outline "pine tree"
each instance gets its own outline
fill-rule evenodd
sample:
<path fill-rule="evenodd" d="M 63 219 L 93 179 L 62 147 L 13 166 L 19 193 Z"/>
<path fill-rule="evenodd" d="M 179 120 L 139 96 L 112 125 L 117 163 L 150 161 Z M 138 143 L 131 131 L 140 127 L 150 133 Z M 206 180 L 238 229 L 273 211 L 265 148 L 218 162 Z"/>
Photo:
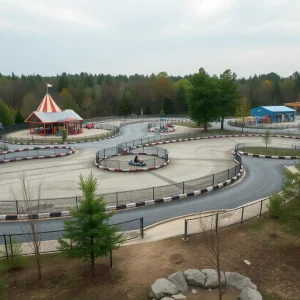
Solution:
<path fill-rule="evenodd" d="M 145 108 L 144 115 L 151 115 L 152 113 L 150 108 L 148 104 L 147 104 Z"/>
<path fill-rule="evenodd" d="M 15 124 L 19 124 L 24 123 L 24 119 L 22 115 L 19 110 L 18 110 L 15 117 Z"/>
<path fill-rule="evenodd" d="M 163 109 L 166 115 L 167 114 L 172 114 L 173 112 L 173 101 L 169 98 L 165 98 L 164 104 L 163 105 Z"/>
<path fill-rule="evenodd" d="M 165 112 L 163 108 L 162 108 L 160 112 L 160 117 L 165 117 Z"/>
<path fill-rule="evenodd" d="M 132 112 L 132 108 L 131 104 L 129 100 L 130 97 L 128 92 L 126 91 L 125 91 L 121 100 L 119 103 L 119 115 L 123 116 L 130 115 Z"/>
<path fill-rule="evenodd" d="M 79 187 L 82 192 L 84 199 L 77 210 L 72 211 L 72 220 L 68 220 L 64 221 L 64 228 L 65 232 L 62 239 L 59 239 L 60 248 L 65 254 L 71 258 L 76 258 L 85 259 L 90 260 L 92 276 L 95 276 L 95 258 L 104 256 L 112 250 L 118 248 L 123 241 L 122 234 L 118 234 L 118 226 L 112 226 L 107 223 L 113 214 L 114 213 L 106 213 L 105 208 L 105 204 L 102 197 L 96 199 L 97 179 L 92 173 L 86 178 L 80 175 Z"/>

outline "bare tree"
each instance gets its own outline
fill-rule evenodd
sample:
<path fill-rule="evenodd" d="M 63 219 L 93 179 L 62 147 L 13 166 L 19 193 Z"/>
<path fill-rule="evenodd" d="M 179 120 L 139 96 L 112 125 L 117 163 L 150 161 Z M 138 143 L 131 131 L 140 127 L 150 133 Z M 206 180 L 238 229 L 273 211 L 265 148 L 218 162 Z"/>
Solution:
<path fill-rule="evenodd" d="M 271 142 L 271 132 L 268 130 L 266 130 L 265 133 L 262 138 L 265 144 L 267 150 L 268 144 L 272 143 Z"/>
<path fill-rule="evenodd" d="M 222 300 L 224 294 L 226 290 L 226 282 L 225 273 L 221 272 L 221 260 L 222 254 L 225 250 L 224 239 L 221 233 L 221 227 L 219 218 L 221 214 L 215 214 L 217 215 L 212 215 L 199 218 L 200 227 L 202 232 L 201 234 L 203 243 L 207 250 L 209 254 L 210 258 L 212 262 L 216 268 L 218 276 L 218 282 L 219 300 Z"/>
<path fill-rule="evenodd" d="M 23 226 L 22 229 L 25 234 L 26 239 L 30 246 L 34 254 L 38 273 L 38 278 L 42 278 L 41 267 L 40 251 L 41 243 L 41 239 L 37 220 L 40 206 L 40 202 L 42 190 L 42 181 L 40 181 L 37 187 L 33 189 L 31 185 L 30 179 L 26 177 L 26 172 L 18 173 L 18 191 L 11 189 L 11 193 L 14 198 L 18 202 L 20 217 Z"/>

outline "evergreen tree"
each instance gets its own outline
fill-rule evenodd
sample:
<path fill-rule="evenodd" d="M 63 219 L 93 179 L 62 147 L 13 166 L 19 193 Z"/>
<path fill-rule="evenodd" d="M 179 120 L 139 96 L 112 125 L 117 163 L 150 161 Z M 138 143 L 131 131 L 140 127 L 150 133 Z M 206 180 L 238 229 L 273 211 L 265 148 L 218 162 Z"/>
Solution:
<path fill-rule="evenodd" d="M 132 107 L 129 98 L 129 92 L 128 92 L 125 90 L 122 98 L 120 102 L 119 103 L 119 115 L 123 116 L 130 115 L 132 112 Z"/>
<path fill-rule="evenodd" d="M 144 114 L 147 115 L 151 115 L 152 113 L 150 108 L 148 104 L 147 104 L 145 108 Z"/>
<path fill-rule="evenodd" d="M 92 276 L 95 276 L 95 258 L 104 256 L 112 250 L 117 249 L 123 241 L 122 236 L 123 235 L 118 233 L 118 226 L 112 226 L 107 223 L 113 214 L 105 212 L 105 204 L 102 197 L 98 198 L 96 197 L 97 183 L 97 178 L 91 173 L 86 179 L 81 174 L 79 177 L 79 187 L 82 192 L 84 199 L 77 210 L 71 211 L 72 219 L 64 221 L 64 228 L 65 232 L 62 239 L 59 239 L 60 248 L 65 254 L 71 258 L 77 258 L 90 260 Z"/>
<path fill-rule="evenodd" d="M 173 112 L 173 103 L 171 99 L 170 98 L 166 98 L 163 105 L 163 109 L 166 115 L 167 114 L 172 114 Z"/>
<path fill-rule="evenodd" d="M 163 107 L 160 112 L 160 117 L 165 117 L 165 113 Z"/>
<path fill-rule="evenodd" d="M 1 122 L 3 126 L 11 125 L 13 124 L 13 120 L 8 106 L 4 103 L 4 102 L 0 97 L 0 124 Z"/>
<path fill-rule="evenodd" d="M 15 124 L 19 124 L 24 123 L 24 119 L 22 115 L 19 110 L 18 110 L 15 117 Z"/>

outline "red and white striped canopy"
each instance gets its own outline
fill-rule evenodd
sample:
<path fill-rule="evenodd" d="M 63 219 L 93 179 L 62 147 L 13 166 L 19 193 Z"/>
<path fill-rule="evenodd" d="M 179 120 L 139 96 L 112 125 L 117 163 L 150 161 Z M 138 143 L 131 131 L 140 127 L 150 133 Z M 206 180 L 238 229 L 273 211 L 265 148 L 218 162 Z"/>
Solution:
<path fill-rule="evenodd" d="M 62 111 L 58 105 L 55 102 L 49 94 L 47 93 L 41 102 L 39 106 L 36 111 L 39 112 L 60 112 Z"/>

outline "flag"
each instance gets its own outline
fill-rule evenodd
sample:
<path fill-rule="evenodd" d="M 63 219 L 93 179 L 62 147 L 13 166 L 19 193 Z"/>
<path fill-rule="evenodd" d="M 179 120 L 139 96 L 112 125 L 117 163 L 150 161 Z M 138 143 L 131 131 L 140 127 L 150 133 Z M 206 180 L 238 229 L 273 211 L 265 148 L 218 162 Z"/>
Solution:
<path fill-rule="evenodd" d="M 48 87 L 52 87 L 52 84 L 47 83 L 46 86 Z"/>

